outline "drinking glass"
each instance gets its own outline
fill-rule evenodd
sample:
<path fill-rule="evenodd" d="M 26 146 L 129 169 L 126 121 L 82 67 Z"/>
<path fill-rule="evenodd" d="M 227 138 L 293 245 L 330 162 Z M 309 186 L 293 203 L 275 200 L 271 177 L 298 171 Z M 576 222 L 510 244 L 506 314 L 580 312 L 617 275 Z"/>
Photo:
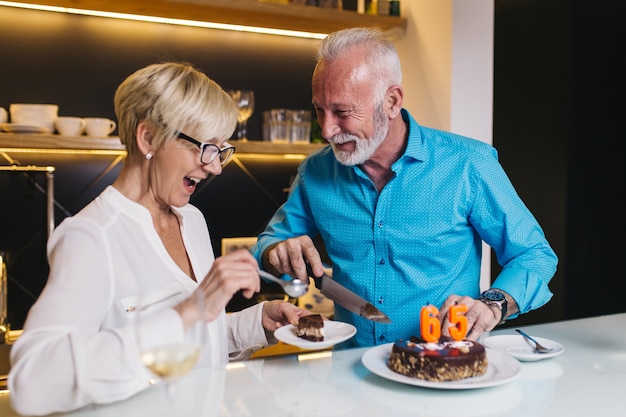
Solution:
<path fill-rule="evenodd" d="M 235 102 L 239 110 L 236 136 L 238 140 L 243 142 L 247 141 L 247 122 L 254 111 L 254 92 L 249 90 L 229 90 L 228 93 Z"/>
<path fill-rule="evenodd" d="M 141 361 L 153 374 L 164 382 L 170 399 L 174 399 L 176 382 L 192 370 L 198 361 L 202 348 L 205 344 L 207 331 L 206 322 L 201 318 L 189 329 L 184 333 L 184 340 L 180 341 L 164 342 L 162 337 L 153 338 L 144 329 L 148 327 L 155 327 L 153 314 L 158 309 L 148 296 L 139 300 L 136 312 L 136 329 Z M 202 318 L 204 311 L 204 305 L 200 290 L 194 293 L 199 314 Z M 167 328 L 162 330 L 167 333 Z"/>

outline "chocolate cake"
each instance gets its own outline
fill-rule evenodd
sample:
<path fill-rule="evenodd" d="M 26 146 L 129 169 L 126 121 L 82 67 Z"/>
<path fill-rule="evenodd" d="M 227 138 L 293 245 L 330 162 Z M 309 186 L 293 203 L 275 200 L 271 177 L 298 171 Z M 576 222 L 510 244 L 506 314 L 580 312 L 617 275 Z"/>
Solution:
<path fill-rule="evenodd" d="M 297 335 L 302 338 L 308 340 L 318 342 L 324 340 L 324 322 L 322 316 L 318 314 L 304 316 L 299 318 L 297 329 Z"/>
<path fill-rule="evenodd" d="M 486 372 L 488 363 L 484 346 L 476 342 L 467 340 L 455 341 L 449 338 L 442 337 L 438 343 L 429 343 L 413 335 L 409 341 L 399 340 L 395 342 L 387 366 L 393 371 L 411 377 L 436 382 L 459 380 L 482 375 Z"/>

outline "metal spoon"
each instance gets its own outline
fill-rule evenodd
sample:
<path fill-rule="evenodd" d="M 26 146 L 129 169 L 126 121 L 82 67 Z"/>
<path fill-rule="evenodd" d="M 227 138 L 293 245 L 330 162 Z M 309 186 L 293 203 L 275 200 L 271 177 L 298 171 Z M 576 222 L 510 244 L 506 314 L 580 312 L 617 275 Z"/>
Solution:
<path fill-rule="evenodd" d="M 532 337 L 527 334 L 523 331 L 519 329 L 515 329 L 516 333 L 517 332 L 527 339 L 531 341 L 535 344 L 535 350 L 539 353 L 548 353 L 552 351 L 554 349 L 547 348 L 543 346 L 537 341 Z"/>
<path fill-rule="evenodd" d="M 280 279 L 264 271 L 260 270 L 258 271 L 259 276 L 267 280 L 280 284 L 287 295 L 296 298 L 300 297 L 305 294 L 308 290 L 309 284 L 299 279 L 285 280 Z"/>

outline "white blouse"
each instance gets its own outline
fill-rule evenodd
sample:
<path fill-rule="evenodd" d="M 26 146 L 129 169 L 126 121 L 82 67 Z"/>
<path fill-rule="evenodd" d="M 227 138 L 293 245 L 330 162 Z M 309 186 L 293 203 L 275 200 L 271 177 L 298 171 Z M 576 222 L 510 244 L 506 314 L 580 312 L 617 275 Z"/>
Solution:
<path fill-rule="evenodd" d="M 9 378 L 12 406 L 21 414 L 37 415 L 73 410 L 89 404 L 108 403 L 125 399 L 148 387 L 152 376 L 140 361 L 136 337 L 175 342 L 184 339 L 182 320 L 171 307 L 193 292 L 197 284 L 178 267 L 168 254 L 153 225 L 151 216 L 146 208 L 128 199 L 110 185 L 92 202 L 75 216 L 65 219 L 53 233 L 48 243 L 50 273 L 44 290 L 29 312 L 22 335 L 12 347 L 11 356 L 12 366 Z M 257 305 L 241 312 L 230 314 L 223 313 L 208 325 L 208 345 L 203 356 L 204 366 L 221 366 L 227 362 L 229 353 L 243 351 L 251 347 L 268 344 L 261 322 L 262 306 Z M 215 260 L 208 230 L 202 213 L 192 205 L 173 209 L 179 218 L 182 236 L 195 276 L 202 280 Z M 163 304 L 149 321 L 142 321 L 138 329 L 134 324 L 133 310 L 139 297 L 143 299 L 147 294 Z"/>

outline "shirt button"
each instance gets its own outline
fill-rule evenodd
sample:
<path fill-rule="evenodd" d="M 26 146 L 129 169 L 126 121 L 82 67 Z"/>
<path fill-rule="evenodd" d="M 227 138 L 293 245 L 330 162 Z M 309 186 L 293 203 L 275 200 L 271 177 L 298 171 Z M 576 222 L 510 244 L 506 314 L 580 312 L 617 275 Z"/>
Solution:
<path fill-rule="evenodd" d="M 381 221 L 378 223 L 378 227 L 381 228 L 383 227 L 383 222 Z"/>
<path fill-rule="evenodd" d="M 381 296 L 380 295 L 378 302 L 379 304 L 383 304 L 384 300 L 385 299 Z"/>
<path fill-rule="evenodd" d="M 385 265 L 385 260 L 381 258 L 379 262 L 380 265 Z"/>
<path fill-rule="evenodd" d="M 379 341 L 384 342 L 386 339 L 387 338 L 383 335 L 380 335 L 379 337 Z"/>

